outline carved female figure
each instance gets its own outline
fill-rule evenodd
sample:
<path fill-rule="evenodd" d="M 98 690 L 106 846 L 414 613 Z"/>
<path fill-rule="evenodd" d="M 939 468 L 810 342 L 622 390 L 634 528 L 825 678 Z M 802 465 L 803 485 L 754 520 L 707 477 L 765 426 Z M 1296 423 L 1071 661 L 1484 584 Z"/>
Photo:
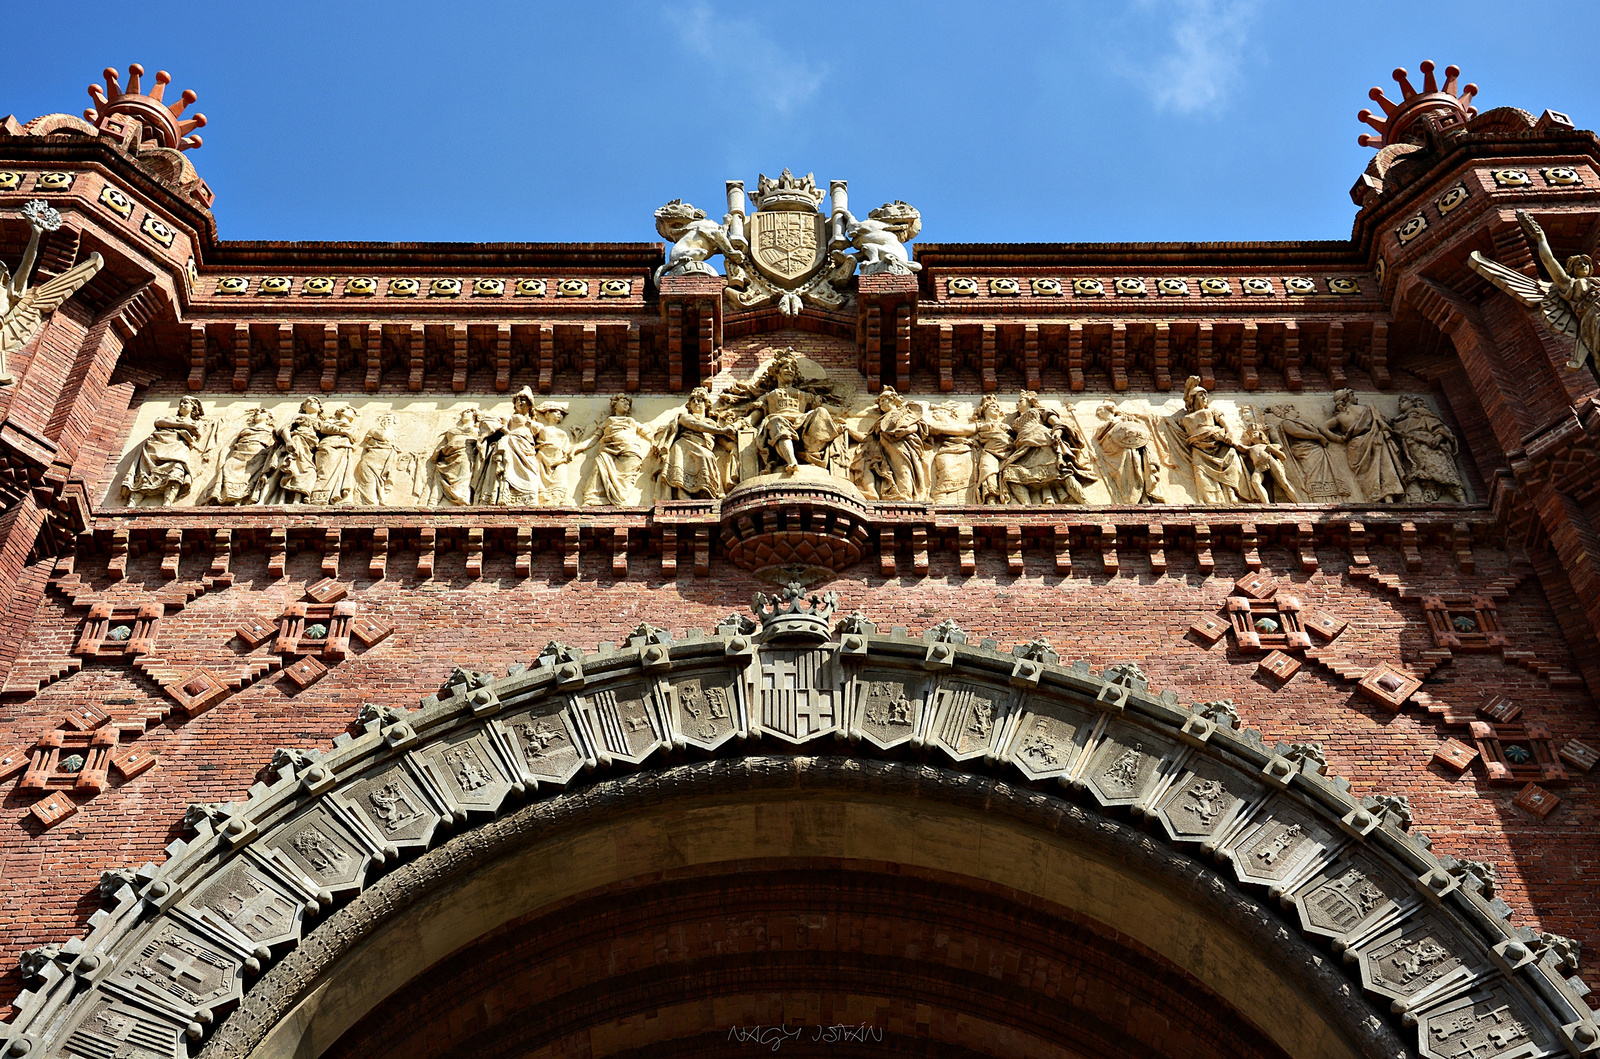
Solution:
<path fill-rule="evenodd" d="M 540 468 L 540 504 L 561 505 L 570 503 L 570 493 L 561 469 L 573 459 L 573 446 L 569 436 L 560 425 L 567 415 L 567 405 L 557 402 L 545 401 L 534 410 L 539 424 L 534 431 L 537 456 Z"/>
<path fill-rule="evenodd" d="M 1400 452 L 1389 423 L 1372 408 L 1360 404 L 1351 389 L 1340 389 L 1334 395 L 1334 416 L 1323 424 L 1323 429 L 1333 440 L 1345 442 L 1348 461 L 1365 502 L 1394 502 L 1404 498 L 1405 488 L 1400 469 Z"/>
<path fill-rule="evenodd" d="M 1108 400 L 1097 407 L 1096 416 L 1104 424 L 1096 430 L 1095 439 L 1104 458 L 1105 481 L 1114 502 L 1127 504 L 1165 503 L 1165 497 L 1161 494 L 1160 461 L 1150 429 L 1137 418 L 1121 411 Z"/>
<path fill-rule="evenodd" d="M 875 399 L 877 414 L 860 434 L 850 432 L 860 442 L 852 461 L 852 472 L 865 497 L 876 499 L 912 501 L 926 499 L 928 486 L 924 447 L 931 432 L 919 406 L 908 401 L 891 386 L 885 386 Z"/>
<path fill-rule="evenodd" d="M 627 394 L 616 394 L 610 401 L 610 415 L 599 426 L 596 432 L 575 446 L 574 453 L 579 454 L 591 448 L 598 448 L 598 456 L 581 498 L 585 506 L 628 504 L 632 502 L 632 495 L 645 458 L 653 449 L 653 440 L 642 424 L 631 418 L 632 400 Z"/>
<path fill-rule="evenodd" d="M 319 426 L 322 421 L 322 403 L 315 396 L 302 401 L 298 412 L 281 431 L 282 447 L 279 451 L 277 492 L 281 503 L 302 503 L 315 490 L 317 481 L 316 455 L 319 437 Z"/>
<path fill-rule="evenodd" d="M 157 418 L 151 435 L 143 443 L 133 466 L 125 477 L 122 487 L 124 498 L 134 503 L 151 503 L 168 506 L 189 493 L 199 455 L 197 451 L 203 431 L 203 407 L 195 397 L 187 396 L 180 399 L 174 416 Z"/>
<path fill-rule="evenodd" d="M 705 388 L 697 387 L 689 395 L 685 407 L 668 426 L 658 449 L 666 461 L 659 477 L 674 499 L 719 498 L 725 494 L 725 478 L 716 453 L 717 438 L 732 439 L 737 435 L 733 429 L 722 426 L 709 416 L 710 396 Z"/>
<path fill-rule="evenodd" d="M 1390 424 L 1402 447 L 1406 465 L 1404 473 L 1409 498 L 1431 503 L 1439 500 L 1466 501 L 1465 488 L 1457 468 L 1458 443 L 1453 433 L 1432 411 L 1421 397 L 1401 396 L 1399 400 L 1399 414 Z"/>
<path fill-rule="evenodd" d="M 948 402 L 934 408 L 928 421 L 931 433 L 939 439 L 939 447 L 934 451 L 931 461 L 931 481 L 929 498 L 933 503 L 958 504 L 967 502 L 976 468 L 975 454 L 978 425 L 970 420 L 963 420 L 961 406 L 955 402 Z"/>
<path fill-rule="evenodd" d="M 1192 465 L 1197 499 L 1205 504 L 1254 503 L 1262 499 L 1256 490 L 1233 437 L 1220 412 L 1210 407 L 1209 392 L 1201 386 L 1197 376 L 1189 376 L 1185 386 L 1185 411 L 1174 416 L 1172 420 Z"/>
<path fill-rule="evenodd" d="M 315 451 L 314 462 L 317 484 L 310 497 L 310 502 L 316 504 L 340 504 L 349 498 L 353 487 L 354 449 L 358 432 L 355 424 L 357 413 L 353 407 L 344 404 L 335 407 L 329 415 L 320 421 L 317 428 L 320 435 Z"/>
<path fill-rule="evenodd" d="M 460 412 L 456 423 L 444 432 L 433 456 L 433 463 L 443 498 L 451 504 L 464 505 L 472 503 L 474 482 L 478 475 L 481 457 L 480 438 L 482 423 L 479 411 L 474 407 L 467 407 Z"/>
<path fill-rule="evenodd" d="M 976 470 L 978 504 L 997 505 L 1006 503 L 1009 493 L 1001 477 L 1001 470 L 1013 449 L 1010 430 L 1004 421 L 1005 414 L 997 397 L 987 393 L 980 402 L 974 442 L 976 448 L 977 464 Z"/>
<path fill-rule="evenodd" d="M 1334 439 L 1319 425 L 1307 420 L 1292 404 L 1269 406 L 1265 411 L 1271 418 L 1271 426 L 1299 473 L 1303 494 L 1313 503 L 1335 503 L 1349 496 L 1348 491 L 1337 478 L 1327 446 Z"/>
<path fill-rule="evenodd" d="M 271 412 L 258 406 L 248 414 L 246 425 L 232 441 L 220 467 L 213 502 L 225 505 L 259 503 L 266 484 L 266 470 L 276 439 L 276 427 Z"/>
<path fill-rule="evenodd" d="M 512 398 L 513 414 L 504 421 L 491 417 L 485 419 L 489 428 L 490 455 L 481 472 L 481 483 L 475 493 L 478 502 L 500 505 L 535 505 L 539 503 L 542 467 L 538 453 L 537 424 L 534 413 L 534 394 L 526 385 Z"/>
<path fill-rule="evenodd" d="M 1075 428 L 1057 412 L 1043 407 L 1034 392 L 1025 390 L 1020 393 L 1012 426 L 1012 450 L 1001 464 L 1000 477 L 1016 504 L 1062 503 L 1085 503 L 1084 485 L 1098 480 L 1094 472 L 1079 461 L 1084 441 Z"/>
<path fill-rule="evenodd" d="M 362 440 L 362 451 L 354 470 L 355 503 L 365 505 L 382 505 L 388 503 L 388 494 L 392 481 L 392 473 L 399 455 L 395 444 L 393 430 L 397 418 L 391 413 L 385 413 L 379 417 L 377 426 L 368 430 Z"/>

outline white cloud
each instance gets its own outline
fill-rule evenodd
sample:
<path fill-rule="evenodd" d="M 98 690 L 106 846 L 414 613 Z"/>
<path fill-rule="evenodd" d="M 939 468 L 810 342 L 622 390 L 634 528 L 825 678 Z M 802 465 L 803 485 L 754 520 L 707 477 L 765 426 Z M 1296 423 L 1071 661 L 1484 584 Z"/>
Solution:
<path fill-rule="evenodd" d="M 1198 112 L 1224 99 L 1238 74 L 1246 42 L 1256 14 L 1256 0 L 1170 0 L 1142 5 L 1146 11 L 1168 22 L 1172 48 L 1139 73 L 1156 107 L 1182 114 Z"/>
<path fill-rule="evenodd" d="M 691 3 L 679 5 L 667 16 L 685 49 L 698 61 L 694 67 L 677 71 L 691 82 L 715 79 L 723 88 L 737 91 L 757 104 L 763 104 L 775 115 L 784 116 L 804 106 L 821 90 L 829 67 L 811 63 L 791 44 L 782 43 L 765 27 L 753 21 L 730 18 L 715 11 L 706 0 Z"/>

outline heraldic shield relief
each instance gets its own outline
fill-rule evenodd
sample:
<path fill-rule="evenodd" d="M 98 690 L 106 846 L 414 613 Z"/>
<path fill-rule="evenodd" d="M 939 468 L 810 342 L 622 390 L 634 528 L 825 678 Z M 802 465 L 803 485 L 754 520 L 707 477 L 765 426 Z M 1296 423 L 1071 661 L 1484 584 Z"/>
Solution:
<path fill-rule="evenodd" d="M 798 283 L 810 277 L 824 265 L 824 217 L 813 209 L 804 212 L 764 210 L 756 213 L 752 218 L 750 237 L 753 262 L 764 274 L 786 286 Z"/>

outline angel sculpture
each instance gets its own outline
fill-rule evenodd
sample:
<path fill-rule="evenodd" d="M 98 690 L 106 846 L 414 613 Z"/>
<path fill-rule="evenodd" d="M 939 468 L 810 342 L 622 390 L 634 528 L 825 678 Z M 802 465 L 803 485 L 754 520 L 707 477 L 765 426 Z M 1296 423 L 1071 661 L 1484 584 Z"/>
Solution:
<path fill-rule="evenodd" d="M 28 281 L 37 257 L 40 239 L 44 231 L 55 231 L 62 225 L 60 214 L 43 200 L 32 200 L 25 204 L 21 212 L 30 221 L 31 231 L 26 250 L 15 274 L 11 273 L 0 263 L 0 386 L 10 385 L 16 380 L 6 372 L 6 356 L 20 351 L 36 338 L 42 329 L 45 318 L 81 288 L 102 268 L 104 261 L 100 254 L 94 252 L 84 261 L 31 289 Z"/>
<path fill-rule="evenodd" d="M 1471 266 L 1500 290 L 1529 307 L 1539 306 L 1546 326 L 1554 334 L 1575 339 L 1575 347 L 1567 368 L 1578 371 L 1600 347 L 1600 282 L 1594 275 L 1594 260 L 1587 254 L 1569 256 L 1564 269 L 1556 260 L 1541 226 L 1522 210 L 1516 210 L 1516 216 L 1528 237 L 1534 244 L 1551 280 L 1546 281 L 1526 276 L 1488 259 L 1475 250 L 1468 256 Z"/>

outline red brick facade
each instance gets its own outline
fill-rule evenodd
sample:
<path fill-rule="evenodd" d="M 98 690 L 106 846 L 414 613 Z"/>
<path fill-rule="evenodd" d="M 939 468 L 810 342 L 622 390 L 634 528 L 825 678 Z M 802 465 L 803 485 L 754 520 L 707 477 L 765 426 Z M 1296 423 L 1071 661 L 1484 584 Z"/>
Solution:
<path fill-rule="evenodd" d="M 0 772 L 9 784 L 0 838 L 0 1001 L 24 988 L 15 956 L 80 934 L 100 902 L 101 872 L 162 861 L 190 803 L 242 801 L 279 747 L 320 748 L 351 731 L 362 704 L 414 707 L 460 667 L 501 675 L 556 639 L 585 651 L 624 640 L 637 624 L 706 631 L 771 586 L 734 557 L 787 546 L 788 523 L 742 524 L 717 503 L 663 502 L 640 508 L 123 507 L 105 502 L 141 406 L 182 396 L 341 394 L 396 397 L 684 393 L 748 378 L 773 348 L 791 347 L 831 373 L 915 395 L 1106 392 L 1178 396 L 1190 374 L 1220 394 L 1368 392 L 1429 394 L 1460 441 L 1471 503 L 1242 506 L 954 506 L 872 501 L 850 517 L 774 493 L 753 517 L 784 510 L 830 549 L 840 607 L 916 635 L 948 618 L 1005 650 L 1039 636 L 1094 670 L 1129 661 L 1184 703 L 1229 699 L 1266 744 L 1318 743 L 1356 795 L 1403 795 L 1435 854 L 1488 862 L 1515 924 L 1600 947 L 1600 777 L 1584 747 L 1600 747 L 1600 388 L 1592 372 L 1565 369 L 1572 348 L 1467 266 L 1473 250 L 1531 276 L 1542 273 L 1513 211 L 1530 210 L 1561 257 L 1595 251 L 1600 232 L 1600 141 L 1556 115 L 1498 110 L 1417 133 L 1415 154 L 1382 153 L 1353 192 L 1360 210 L 1350 242 L 1216 245 L 917 245 L 917 275 L 860 277 L 847 310 L 726 309 L 717 277 L 652 278 L 662 245 L 228 243 L 184 175 L 171 176 L 110 131 L 52 118 L 0 128 L 0 167 L 19 178 L 0 192 L 0 260 L 14 265 L 28 236 L 22 203 L 47 197 L 66 221 L 44 239 L 40 270 L 53 275 L 96 251 L 107 265 L 7 367 L 18 383 L 0 390 Z M 1095 1023 L 1126 1054 L 1277 1054 L 1269 1043 L 1194 1015 L 1155 1040 L 1125 1011 Z M 814 866 L 769 907 L 754 863 L 729 896 L 728 938 L 791 932 L 826 866 Z M 103 790 L 48 774 L 40 742 L 109 730 Z M 660 951 L 662 923 L 638 921 L 607 937 L 562 937 L 573 960 L 594 967 L 627 948 Z M 1008 932 L 1029 932 L 1026 898 L 998 893 L 996 918 L 968 924 L 976 960 L 1002 963 Z M 1495 738 L 1539 742 L 1536 773 L 1495 762 L 1481 708 L 1502 697 L 1518 708 Z M 831 940 L 863 976 L 880 941 L 868 913 L 849 906 Z M 1093 926 L 1029 957 L 1047 963 L 1080 946 L 1082 966 L 1037 971 L 1106 984 Z M 698 924 L 713 920 L 681 878 L 652 881 L 649 909 Z M 845 980 L 821 1020 L 916 1026 L 918 1012 L 852 1006 Z M 335 1054 L 356 1054 L 424 1000 L 382 1007 Z M 419 279 L 418 297 L 359 296 L 341 287 L 352 276 Z M 739 1022 L 796 1021 L 761 983 L 740 1007 Z M 1303 639 L 1250 643 L 1256 617 L 1284 613 Z M 1049 1040 L 1061 1027 L 1019 1024 L 1016 998 L 991 1010 L 995 1025 Z M 686 1035 L 726 1033 L 724 1017 L 673 1007 Z M 1373 671 L 1384 663 L 1421 688 L 1391 704 Z M 1262 599 L 1242 635 L 1230 629 L 1230 597 Z M 909 919 L 887 928 L 897 944 L 940 945 Z M 884 901 L 914 903 L 934 883 L 907 875 Z M 1518 807 L 1530 780 L 1560 799 L 1552 812 Z M 652 1002 L 684 1005 L 694 988 L 675 976 Z M 982 1034 L 946 1027 L 930 1038 L 973 1050 Z M 313 650 L 283 641 L 320 622 L 331 634 Z M 567 1054 L 555 1010 L 538 1054 Z M 470 294 L 482 277 L 505 280 L 503 297 Z M 126 219 L 104 201 L 108 186 L 133 201 Z M 1155 294 L 1160 278 L 1186 279 L 1184 297 Z M 1141 277 L 1149 293 L 1119 296 L 1117 278 Z M 484 992 L 542 989 L 537 983 L 483 982 Z M 539 298 L 511 293 L 527 277 L 549 285 Z M 454 1048 L 482 1026 L 441 1028 Z M 511 934 L 477 940 L 485 949 L 526 944 Z M 122 621 L 137 626 L 127 644 L 105 638 Z M 1540 173 L 1565 166 L 1580 182 L 1562 185 Z M 264 278 L 290 277 L 285 294 L 262 293 Z M 243 296 L 218 290 L 227 276 L 249 281 Z M 705 933 L 665 962 L 694 960 Z M 555 296 L 569 279 L 587 280 L 583 295 Z M 318 276 L 335 280 L 331 296 L 307 293 Z M 39 183 L 56 171 L 72 176 L 64 191 Z M 1027 1043 L 990 1044 L 996 1054 L 1026 1054 Z M 1205 294 L 1205 277 L 1227 279 L 1227 294 Z M 1150 980 L 1177 974 L 1150 955 Z M 717 974 L 741 974 L 725 946 Z M 1248 279 L 1269 279 L 1267 294 L 1246 296 Z M 1275 646 L 1297 665 L 1263 666 Z M 46 795 L 77 812 L 41 813 Z"/>

